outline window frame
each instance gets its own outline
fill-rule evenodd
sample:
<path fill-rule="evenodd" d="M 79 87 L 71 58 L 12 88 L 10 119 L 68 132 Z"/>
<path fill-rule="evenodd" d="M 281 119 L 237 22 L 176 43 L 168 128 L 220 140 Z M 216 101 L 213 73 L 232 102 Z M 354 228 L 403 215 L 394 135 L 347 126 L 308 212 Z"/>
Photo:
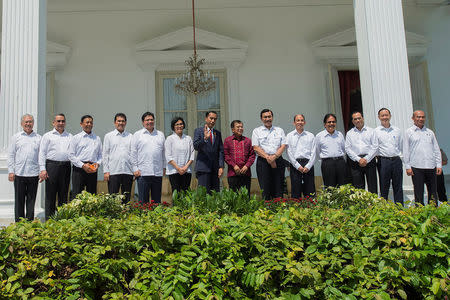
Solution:
<path fill-rule="evenodd" d="M 181 75 L 185 73 L 185 69 L 181 71 L 156 71 L 155 89 L 156 91 L 156 114 L 157 128 L 165 133 L 164 123 L 164 113 L 169 111 L 164 110 L 164 79 L 180 77 Z M 213 70 L 209 70 L 211 75 L 214 75 L 215 78 L 219 78 L 220 102 L 220 107 L 218 111 L 220 114 L 220 130 L 223 131 L 228 127 L 228 114 L 229 106 L 228 108 L 227 81 L 227 74 L 226 69 L 215 69 Z M 204 110 L 202 109 L 198 110 L 197 107 L 196 96 L 187 96 L 187 116 L 188 130 L 184 133 L 190 136 L 194 136 L 194 131 L 197 126 L 198 121 L 197 117 L 197 113 Z"/>

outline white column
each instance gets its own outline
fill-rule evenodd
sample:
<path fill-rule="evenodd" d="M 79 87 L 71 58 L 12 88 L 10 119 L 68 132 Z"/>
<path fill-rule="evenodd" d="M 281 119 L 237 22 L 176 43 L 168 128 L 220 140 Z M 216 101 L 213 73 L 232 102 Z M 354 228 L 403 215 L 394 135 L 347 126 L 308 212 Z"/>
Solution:
<path fill-rule="evenodd" d="M 389 108 L 392 114 L 391 123 L 403 130 L 411 126 L 412 103 L 405 32 L 401 0 L 354 0 L 354 9 L 360 78 L 361 82 L 362 102 L 366 124 L 372 127 L 378 126 L 377 112 L 380 108 L 385 107 Z M 409 199 L 412 189 L 411 178 L 404 174 L 404 186 L 405 194 Z"/>
<path fill-rule="evenodd" d="M 35 130 L 42 134 L 45 126 L 45 95 L 46 73 L 46 15 L 47 11 L 46 0 L 3 0 L 2 21 L 1 70 L 0 117 L 1 126 L 0 133 L 0 217 L 7 215 L 14 215 L 13 209 L 9 205 L 14 203 L 13 186 L 7 179 L 6 155 L 10 137 L 20 130 L 20 119 L 23 114 L 30 113 L 35 117 Z"/>

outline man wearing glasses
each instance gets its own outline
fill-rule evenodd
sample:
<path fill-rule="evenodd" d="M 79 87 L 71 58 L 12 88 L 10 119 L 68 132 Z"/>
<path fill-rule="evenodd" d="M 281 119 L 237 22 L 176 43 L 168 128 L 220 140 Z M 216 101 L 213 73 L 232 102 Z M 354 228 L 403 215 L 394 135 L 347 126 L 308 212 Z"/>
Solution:
<path fill-rule="evenodd" d="M 67 203 L 69 186 L 71 171 L 69 157 L 69 147 L 72 135 L 65 130 L 66 120 L 64 114 L 60 113 L 60 114 L 55 115 L 53 122 L 53 130 L 50 131 L 43 135 L 40 145 L 39 158 L 39 164 L 40 172 L 39 177 L 41 182 L 45 180 L 46 191 L 45 200 L 45 216 L 46 220 L 56 212 L 56 203 L 60 206 L 65 203 Z"/>

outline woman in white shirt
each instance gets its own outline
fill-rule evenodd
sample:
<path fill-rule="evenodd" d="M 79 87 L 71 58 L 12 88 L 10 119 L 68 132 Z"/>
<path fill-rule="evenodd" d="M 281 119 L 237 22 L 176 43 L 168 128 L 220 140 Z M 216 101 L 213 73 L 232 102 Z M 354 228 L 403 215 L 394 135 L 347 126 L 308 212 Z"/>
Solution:
<path fill-rule="evenodd" d="M 192 172 L 190 167 L 194 159 L 194 151 L 193 142 L 190 136 L 183 134 L 183 131 L 186 125 L 182 117 L 175 117 L 171 122 L 171 128 L 174 133 L 168 137 L 165 142 L 165 154 L 167 165 L 167 170 L 166 174 L 169 175 L 169 179 L 171 184 L 172 190 L 184 191 L 189 189 L 191 180 Z"/>

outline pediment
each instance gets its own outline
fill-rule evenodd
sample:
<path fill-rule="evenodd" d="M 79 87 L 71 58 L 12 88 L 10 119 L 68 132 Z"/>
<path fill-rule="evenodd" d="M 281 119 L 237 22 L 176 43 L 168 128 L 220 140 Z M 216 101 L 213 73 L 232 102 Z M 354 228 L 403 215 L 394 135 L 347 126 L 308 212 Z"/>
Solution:
<path fill-rule="evenodd" d="M 312 45 L 315 56 L 322 61 L 340 67 L 357 67 L 357 44 L 355 27 L 353 27 L 327 36 L 313 42 Z M 418 34 L 406 31 L 406 40 L 409 63 L 419 61 L 427 52 L 429 41 L 426 37 Z"/>
<path fill-rule="evenodd" d="M 193 52 L 193 34 L 192 27 L 185 27 L 180 29 L 151 39 L 140 43 L 135 46 L 135 55 L 138 65 L 144 70 L 152 72 L 154 70 L 177 70 L 185 68 L 185 61 Z M 205 64 L 210 68 L 223 68 L 230 65 L 239 65 L 245 60 L 247 53 L 248 43 L 226 36 L 196 28 L 196 44 L 197 52 L 201 57 L 206 59 Z"/>
<path fill-rule="evenodd" d="M 312 44 L 313 47 L 335 47 L 356 46 L 356 33 L 355 26 L 346 30 L 329 35 L 314 42 Z M 414 33 L 406 31 L 406 41 L 407 45 L 421 45 L 426 46 L 430 42 L 424 36 Z"/>
<path fill-rule="evenodd" d="M 67 63 L 69 58 L 71 48 L 65 45 L 59 44 L 55 42 L 49 41 L 47 41 L 47 71 L 52 71 L 63 68 Z"/>
<path fill-rule="evenodd" d="M 193 31 L 192 27 L 186 27 L 143 42 L 136 45 L 136 51 L 159 51 L 182 50 L 192 50 L 193 46 Z M 211 50 L 216 49 L 248 49 L 248 43 L 222 35 L 197 28 L 196 29 L 196 40 L 198 49 L 207 49 Z"/>
<path fill-rule="evenodd" d="M 65 45 L 50 41 L 47 41 L 46 62 L 47 67 L 47 71 L 53 71 L 59 69 L 60 69 L 66 65 L 68 61 L 70 53 L 71 48 Z M 0 36 L 0 48 L 1 46 L 1 34 Z"/>

